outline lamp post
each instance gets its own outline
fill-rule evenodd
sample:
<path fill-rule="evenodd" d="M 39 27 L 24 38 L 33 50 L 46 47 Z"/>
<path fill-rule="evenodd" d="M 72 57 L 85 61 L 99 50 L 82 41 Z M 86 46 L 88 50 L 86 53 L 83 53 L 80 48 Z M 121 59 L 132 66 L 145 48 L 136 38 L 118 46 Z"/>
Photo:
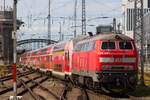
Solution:
<path fill-rule="evenodd" d="M 49 4 L 48 15 L 48 39 L 52 40 L 51 39 L 51 0 L 49 0 Z M 52 43 L 48 43 L 48 45 L 50 44 Z"/>

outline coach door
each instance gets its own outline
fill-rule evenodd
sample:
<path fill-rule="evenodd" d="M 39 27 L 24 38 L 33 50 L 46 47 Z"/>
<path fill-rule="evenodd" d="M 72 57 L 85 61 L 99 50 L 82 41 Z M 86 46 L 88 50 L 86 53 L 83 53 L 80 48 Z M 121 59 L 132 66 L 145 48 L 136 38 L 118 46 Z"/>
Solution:
<path fill-rule="evenodd" d="M 65 53 L 65 71 L 68 72 L 69 72 L 69 51 Z"/>
<path fill-rule="evenodd" d="M 87 75 L 88 75 L 89 69 L 89 56 L 90 44 L 88 41 L 85 46 L 85 68 L 86 72 L 85 70 L 86 74 Z"/>

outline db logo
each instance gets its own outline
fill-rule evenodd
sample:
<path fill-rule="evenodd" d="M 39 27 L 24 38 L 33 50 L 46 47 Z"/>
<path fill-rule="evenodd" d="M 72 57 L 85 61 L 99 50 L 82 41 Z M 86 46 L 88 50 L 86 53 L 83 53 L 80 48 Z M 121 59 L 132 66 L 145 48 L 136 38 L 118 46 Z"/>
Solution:
<path fill-rule="evenodd" d="M 115 62 L 122 62 L 122 58 L 115 58 Z"/>

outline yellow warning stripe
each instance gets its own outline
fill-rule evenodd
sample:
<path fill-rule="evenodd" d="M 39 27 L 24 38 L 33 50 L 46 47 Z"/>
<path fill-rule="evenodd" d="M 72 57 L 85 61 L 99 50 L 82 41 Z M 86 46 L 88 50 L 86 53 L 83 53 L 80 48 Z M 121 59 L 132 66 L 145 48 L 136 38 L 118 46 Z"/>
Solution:
<path fill-rule="evenodd" d="M 66 52 L 62 51 L 64 52 L 59 52 L 51 53 L 54 55 L 60 54 L 64 54 Z"/>

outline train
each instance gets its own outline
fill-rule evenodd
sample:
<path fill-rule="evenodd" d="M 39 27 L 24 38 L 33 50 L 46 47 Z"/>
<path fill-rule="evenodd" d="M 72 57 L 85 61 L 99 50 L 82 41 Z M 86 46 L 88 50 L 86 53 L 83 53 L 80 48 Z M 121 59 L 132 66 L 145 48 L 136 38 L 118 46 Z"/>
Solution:
<path fill-rule="evenodd" d="M 81 85 L 90 89 L 92 89 L 95 91 L 103 91 L 107 93 L 113 92 L 118 93 L 127 93 L 134 90 L 136 87 L 138 79 L 138 55 L 136 47 L 134 40 L 129 37 L 123 34 L 107 33 L 103 33 L 105 34 L 89 35 L 84 35 L 78 36 L 78 37 L 71 40 L 54 44 L 45 47 L 40 49 L 27 52 L 21 55 L 20 60 L 20 62 L 22 66 L 31 68 L 45 73 L 64 80 L 68 80 L 77 85 Z"/>

